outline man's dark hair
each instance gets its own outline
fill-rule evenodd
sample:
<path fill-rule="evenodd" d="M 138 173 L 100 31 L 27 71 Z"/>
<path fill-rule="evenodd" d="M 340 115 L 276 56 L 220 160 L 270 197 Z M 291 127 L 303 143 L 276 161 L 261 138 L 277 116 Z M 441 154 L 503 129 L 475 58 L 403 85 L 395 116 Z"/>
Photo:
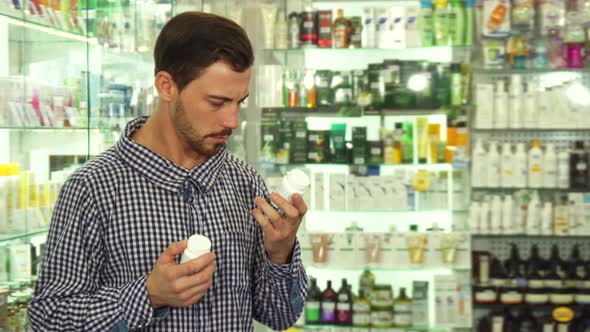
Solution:
<path fill-rule="evenodd" d="M 245 31 L 236 23 L 226 18 L 217 15 L 198 12 L 184 12 L 174 17 L 164 26 L 157 39 L 154 52 L 155 68 L 155 74 L 161 71 L 166 71 L 172 76 L 180 92 L 193 80 L 201 76 L 206 68 L 219 60 L 231 66 L 233 70 L 240 72 L 247 70 L 253 63 L 254 59 L 252 47 Z"/>

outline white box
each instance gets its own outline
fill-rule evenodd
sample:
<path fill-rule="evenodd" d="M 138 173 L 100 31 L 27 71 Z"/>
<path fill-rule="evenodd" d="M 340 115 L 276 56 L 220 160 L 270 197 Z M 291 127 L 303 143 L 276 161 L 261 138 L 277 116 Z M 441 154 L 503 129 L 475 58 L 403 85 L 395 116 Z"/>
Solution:
<path fill-rule="evenodd" d="M 439 327 L 454 326 L 457 321 L 458 310 L 457 312 L 458 305 L 456 288 L 457 290 L 457 277 L 454 275 L 435 275 L 433 278 L 434 284 L 435 312 L 434 325 Z"/>
<path fill-rule="evenodd" d="M 325 202 L 324 197 L 325 193 L 324 182 L 324 177 L 325 179 L 324 173 L 314 173 L 313 176 L 314 181 L 313 182 L 313 189 L 312 191 L 314 196 L 313 203 L 313 208 L 316 210 L 321 211 L 325 209 Z"/>
<path fill-rule="evenodd" d="M 420 47 L 421 43 L 419 25 L 419 6 L 415 5 L 406 6 L 405 13 L 405 29 L 404 48 Z"/>
<path fill-rule="evenodd" d="M 346 211 L 346 190 L 347 178 L 346 174 L 330 173 L 329 189 L 329 205 L 330 211 Z"/>
<path fill-rule="evenodd" d="M 12 245 L 8 247 L 9 256 L 10 264 L 10 278 L 12 281 L 25 279 L 29 279 L 32 275 L 31 248 L 31 244 L 23 244 L 19 245 Z"/>
<path fill-rule="evenodd" d="M 389 7 L 383 7 L 381 8 L 377 8 L 375 12 L 376 22 L 376 46 L 379 48 L 392 48 L 394 44 L 393 41 L 391 16 Z"/>

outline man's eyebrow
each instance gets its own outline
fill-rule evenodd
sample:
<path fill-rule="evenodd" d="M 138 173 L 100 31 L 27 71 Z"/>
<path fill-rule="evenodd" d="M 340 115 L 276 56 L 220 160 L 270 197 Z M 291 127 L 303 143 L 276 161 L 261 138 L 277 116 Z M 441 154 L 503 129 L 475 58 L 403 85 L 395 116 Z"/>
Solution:
<path fill-rule="evenodd" d="M 224 101 L 232 101 L 233 99 L 228 97 L 216 95 L 208 95 L 208 98 L 216 99 Z"/>
<path fill-rule="evenodd" d="M 213 99 L 217 99 L 219 100 L 228 102 L 233 101 L 233 99 L 228 97 L 217 95 L 209 95 L 206 97 Z M 243 102 L 245 100 L 249 97 L 249 94 L 248 94 L 240 100 L 239 101 L 239 102 Z"/>

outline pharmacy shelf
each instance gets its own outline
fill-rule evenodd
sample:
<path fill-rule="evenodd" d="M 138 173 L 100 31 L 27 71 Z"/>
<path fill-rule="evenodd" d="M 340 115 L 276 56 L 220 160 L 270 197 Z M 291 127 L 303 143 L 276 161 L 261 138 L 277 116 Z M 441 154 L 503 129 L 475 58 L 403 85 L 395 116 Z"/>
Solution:
<path fill-rule="evenodd" d="M 581 193 L 590 192 L 590 188 L 579 189 L 573 188 L 516 188 L 511 188 L 489 187 L 472 187 L 472 190 L 477 191 L 489 191 L 506 192 L 510 192 L 522 190 L 530 191 L 549 192 L 564 192 Z"/>
<path fill-rule="evenodd" d="M 319 48 L 315 47 L 291 49 L 268 49 L 264 51 L 268 54 L 274 55 L 277 60 L 286 59 L 294 57 L 305 57 L 306 64 L 311 63 L 308 67 L 313 68 L 331 68 L 324 65 L 330 62 L 341 70 L 347 70 L 363 68 L 365 64 L 379 62 L 385 59 L 412 60 L 420 59 L 428 61 L 451 62 L 467 62 L 471 55 L 472 48 L 463 46 L 434 46 L 430 47 L 390 48 Z M 356 62 L 356 66 L 349 66 Z"/>
<path fill-rule="evenodd" d="M 37 126 L 4 126 L 0 125 L 0 130 L 23 131 L 27 131 L 46 132 L 50 133 L 59 132 L 76 132 L 92 130 L 98 130 L 97 128 L 77 127 L 59 127 Z"/>
<path fill-rule="evenodd" d="M 262 107 L 262 120 L 288 119 L 303 119 L 309 117 L 359 117 L 363 115 L 359 112 L 358 114 L 346 114 L 341 112 L 341 107 L 334 106 L 332 107 L 319 107 L 315 108 L 295 107 L 286 108 L 284 107 Z M 355 107 L 350 105 L 349 109 Z"/>
<path fill-rule="evenodd" d="M 32 15 L 23 15 L 23 11 L 0 9 L 0 24 L 3 20 L 11 26 L 25 29 L 26 33 L 22 42 L 35 44 L 36 46 L 45 45 L 49 47 L 48 52 L 70 52 L 75 49 L 67 47 L 55 48 L 55 43 L 71 43 L 78 45 L 80 50 L 86 51 L 86 44 L 91 46 L 90 50 L 95 52 L 90 53 L 92 58 L 97 57 L 97 54 L 101 54 L 101 58 L 100 62 L 102 66 L 115 67 L 127 67 L 131 64 L 136 65 L 141 65 L 150 66 L 153 71 L 153 54 L 150 52 L 121 52 L 117 49 L 113 49 L 99 45 L 96 37 L 88 37 L 78 32 L 68 31 L 52 26 L 44 20 Z M 47 55 L 41 55 L 34 55 L 34 57 Z"/>
<path fill-rule="evenodd" d="M 551 133 L 566 132 L 589 132 L 590 128 L 586 127 L 587 128 L 508 128 L 486 129 L 481 129 L 475 128 L 471 129 L 471 133 L 478 134 L 478 133 L 485 134 L 512 134 L 510 133 L 518 134 L 524 132 L 530 133 L 547 132 Z"/>
<path fill-rule="evenodd" d="M 441 115 L 445 115 L 449 113 L 449 108 L 441 107 L 442 108 L 420 109 L 374 109 L 368 108 L 359 113 L 352 112 L 350 113 L 341 113 L 342 108 L 334 106 L 334 107 L 305 108 L 303 107 L 292 108 L 278 107 L 262 107 L 262 120 L 291 119 L 301 119 L 313 117 L 336 117 L 340 118 L 370 116 L 418 116 Z M 355 108 L 354 106 L 350 106 L 349 109 Z"/>
<path fill-rule="evenodd" d="M 526 303 L 516 304 L 489 303 L 473 303 L 473 307 L 476 309 L 497 310 L 506 308 L 513 309 L 522 309 L 526 308 L 544 310 L 551 310 L 558 307 L 567 307 L 572 309 L 575 311 L 588 306 L 584 304 L 577 304 L 575 303 L 563 305 L 552 304 L 548 303 L 544 304 L 530 304 Z"/>
<path fill-rule="evenodd" d="M 31 238 L 31 237 L 43 235 L 47 233 L 49 229 L 49 227 L 44 227 L 46 228 L 43 228 L 32 231 L 18 233 L 8 234 L 0 234 L 0 243 L 5 242 Z"/>
<path fill-rule="evenodd" d="M 33 31 L 41 32 L 46 34 L 48 43 L 54 39 L 76 42 L 87 43 L 96 45 L 98 43 L 96 38 L 90 38 L 78 32 L 67 31 L 50 25 L 46 20 L 28 15 L 28 11 L 24 12 L 20 10 L 10 9 L 2 9 L 0 12 L 0 20 L 3 20 L 9 24 L 14 26 L 18 26 Z"/>
<path fill-rule="evenodd" d="M 317 164 L 308 163 L 304 164 L 299 164 L 277 165 L 278 167 L 297 168 L 307 168 L 314 172 L 326 172 L 341 173 L 348 172 L 352 168 L 372 166 L 378 167 L 382 170 L 409 169 L 413 169 L 442 170 L 450 171 L 453 169 L 452 164 L 447 163 L 423 164 L 389 164 L 367 165 L 336 164 Z"/>
<path fill-rule="evenodd" d="M 590 68 L 553 68 L 533 69 L 535 68 L 518 70 L 519 69 L 495 69 L 473 68 L 473 74 L 478 75 L 482 75 L 499 76 L 497 75 L 507 76 L 515 74 L 528 75 L 534 75 L 556 73 L 561 73 L 565 72 L 570 73 L 586 74 L 590 74 Z"/>
<path fill-rule="evenodd" d="M 474 240 L 502 239 L 509 240 L 513 240 L 532 239 L 540 239 L 544 240 L 548 239 L 552 239 L 557 241 L 561 239 L 571 239 L 575 240 L 577 239 L 581 240 L 586 241 L 590 238 L 590 235 L 556 235 L 552 234 L 544 235 L 522 234 L 472 234 L 471 237 Z"/>
<path fill-rule="evenodd" d="M 467 266 L 463 267 L 452 267 L 454 266 L 446 267 L 441 265 L 437 266 L 422 266 L 408 267 L 390 268 L 380 267 L 372 265 L 361 265 L 353 267 L 345 267 L 339 266 L 325 265 L 314 263 L 306 265 L 306 269 L 312 272 L 316 270 L 343 271 L 344 272 L 362 272 L 363 270 L 370 269 L 371 271 L 384 272 L 407 273 L 415 272 L 420 271 L 437 271 L 442 273 L 450 271 L 471 271 L 471 267 Z"/>
<path fill-rule="evenodd" d="M 326 324 L 307 324 L 303 325 L 296 325 L 295 327 L 300 329 L 321 330 L 350 331 L 360 330 L 381 331 L 393 331 L 397 332 L 402 331 L 452 331 L 456 328 L 450 327 L 421 326 L 399 327 L 371 327 L 349 326 L 336 325 Z"/>

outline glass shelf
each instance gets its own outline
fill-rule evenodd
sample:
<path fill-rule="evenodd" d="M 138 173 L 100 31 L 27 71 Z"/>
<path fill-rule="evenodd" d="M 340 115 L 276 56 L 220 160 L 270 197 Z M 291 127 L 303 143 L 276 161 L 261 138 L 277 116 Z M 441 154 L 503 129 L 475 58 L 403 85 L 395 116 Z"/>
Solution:
<path fill-rule="evenodd" d="M 490 303 L 477 303 L 473 303 L 474 308 L 479 309 L 477 308 L 484 309 L 495 309 L 512 308 L 519 309 L 523 308 L 540 309 L 553 309 L 559 307 L 568 307 L 574 310 L 582 309 L 583 308 L 588 306 L 584 304 L 565 304 L 567 305 L 559 304 L 549 304 L 551 303 L 543 304 L 529 304 L 525 303 L 519 304 L 512 304 Z"/>
<path fill-rule="evenodd" d="M 42 235 L 47 233 L 49 229 L 49 227 L 45 227 L 32 231 L 19 233 L 7 234 L 1 234 L 0 237 L 0 243 L 5 242 L 23 239 L 29 238 L 35 236 Z"/>
<path fill-rule="evenodd" d="M 371 327 L 349 326 L 334 325 L 318 324 L 306 324 L 304 325 L 296 325 L 295 328 L 307 329 L 326 330 L 330 330 L 334 329 L 339 330 L 358 329 L 376 331 L 451 331 L 455 328 L 451 327 L 420 326 L 400 327 Z"/>
<path fill-rule="evenodd" d="M 590 192 L 590 188 L 579 189 L 573 188 L 528 188 L 530 187 L 522 188 L 512 188 L 490 187 L 472 187 L 472 190 L 483 191 L 512 191 L 525 190 L 529 191 L 552 192 L 566 192 L 581 193 Z"/>
<path fill-rule="evenodd" d="M 430 210 L 309 210 L 308 214 L 309 213 L 317 213 L 328 214 L 332 213 L 337 214 L 358 214 L 362 215 L 367 214 L 385 214 L 389 213 L 398 214 L 413 214 L 422 213 L 426 214 L 449 213 L 468 213 L 470 210 L 462 210 L 440 209 L 432 209 Z"/>
<path fill-rule="evenodd" d="M 369 265 L 362 265 L 351 267 L 336 267 L 329 265 L 324 266 L 312 263 L 307 265 L 306 264 L 306 269 L 326 270 L 335 271 L 347 271 L 351 272 L 356 271 L 362 271 L 366 269 L 370 269 L 371 271 L 386 272 L 396 272 L 400 273 L 422 271 L 470 271 L 472 267 L 455 267 L 451 266 L 447 267 L 441 265 L 439 266 L 427 266 L 405 267 L 395 267 L 391 268 L 383 267 L 377 267 Z"/>
<path fill-rule="evenodd" d="M 534 68 L 528 69 L 520 69 L 522 70 L 514 69 L 492 69 L 474 68 L 473 71 L 474 74 L 485 75 L 508 75 L 517 74 L 528 75 L 543 74 L 552 73 L 565 72 L 585 74 L 590 74 L 590 68 L 557 68 L 535 69 Z"/>
<path fill-rule="evenodd" d="M 331 163 L 319 164 L 307 163 L 305 164 L 276 164 L 276 167 L 289 168 L 307 168 L 316 172 L 329 171 L 335 172 L 342 171 L 340 172 L 348 171 L 352 167 L 360 167 L 377 166 L 383 169 L 392 169 L 415 168 L 423 168 L 431 170 L 452 170 L 452 164 L 448 163 L 420 164 L 388 164 L 366 165 L 340 164 L 335 164 Z"/>
<path fill-rule="evenodd" d="M 570 132 L 574 131 L 578 132 L 586 132 L 590 130 L 590 128 L 506 128 L 486 129 L 482 129 L 474 128 L 470 131 L 473 133 L 484 133 L 488 134 L 503 133 L 501 134 L 508 133 L 520 133 L 525 132 L 529 133 L 542 132 Z"/>
<path fill-rule="evenodd" d="M 12 10 L 7 13 L 6 11 L 0 11 L 0 19 L 3 19 L 12 25 L 27 29 L 27 35 L 24 39 L 25 42 L 39 44 L 50 44 L 58 42 L 71 42 L 90 45 L 92 50 L 102 53 L 102 65 L 127 67 L 130 64 L 140 64 L 153 65 L 153 54 L 150 52 L 122 52 L 118 49 L 114 48 L 110 48 L 99 45 L 96 37 L 88 37 L 77 32 L 67 31 L 54 27 L 39 19 L 30 19 L 31 15 L 23 16 L 21 11 Z M 13 15 L 20 12 L 20 16 Z"/>
<path fill-rule="evenodd" d="M 28 131 L 51 132 L 78 132 L 92 130 L 98 130 L 98 128 L 76 127 L 57 127 L 35 126 L 0 126 L 0 130 Z"/>
<path fill-rule="evenodd" d="M 74 42 L 79 42 L 92 44 L 96 45 L 98 43 L 96 38 L 89 38 L 79 33 L 63 30 L 55 27 L 40 19 L 31 19 L 24 15 L 22 11 L 18 10 L 7 10 L 5 9 L 0 11 L 0 18 L 3 18 L 10 24 L 45 33 L 49 36 L 54 36 L 61 40 L 70 40 Z M 48 42 L 53 41 L 49 39 Z"/>
<path fill-rule="evenodd" d="M 262 107 L 262 116 L 263 120 L 272 120 L 282 118 L 297 118 L 320 117 L 351 117 L 374 116 L 422 116 L 448 114 L 450 107 L 444 107 L 425 109 L 373 109 L 369 108 L 365 109 L 360 112 L 341 113 L 339 107 L 327 107 L 311 108 L 299 107 L 295 108 L 283 107 Z M 352 106 L 349 108 L 353 108 L 356 106 Z"/>
<path fill-rule="evenodd" d="M 369 64 L 382 62 L 387 59 L 394 59 L 404 61 L 414 61 L 418 59 L 435 62 L 468 62 L 472 51 L 470 47 L 433 46 L 435 47 L 419 47 L 394 49 L 376 48 L 350 48 L 346 49 L 326 48 L 271 49 L 265 50 L 265 57 L 271 58 L 279 64 L 289 67 L 294 66 L 309 68 L 328 68 L 332 70 L 336 70 L 347 71 L 357 69 L 366 69 Z"/>
<path fill-rule="evenodd" d="M 480 239 L 481 240 L 490 239 L 488 238 L 499 239 L 513 240 L 520 239 L 552 239 L 556 240 L 563 239 L 573 239 L 588 240 L 590 237 L 590 235 L 559 235 L 549 234 L 545 235 L 525 234 L 479 234 L 481 233 L 475 234 L 471 234 L 472 239 L 476 240 Z"/>

